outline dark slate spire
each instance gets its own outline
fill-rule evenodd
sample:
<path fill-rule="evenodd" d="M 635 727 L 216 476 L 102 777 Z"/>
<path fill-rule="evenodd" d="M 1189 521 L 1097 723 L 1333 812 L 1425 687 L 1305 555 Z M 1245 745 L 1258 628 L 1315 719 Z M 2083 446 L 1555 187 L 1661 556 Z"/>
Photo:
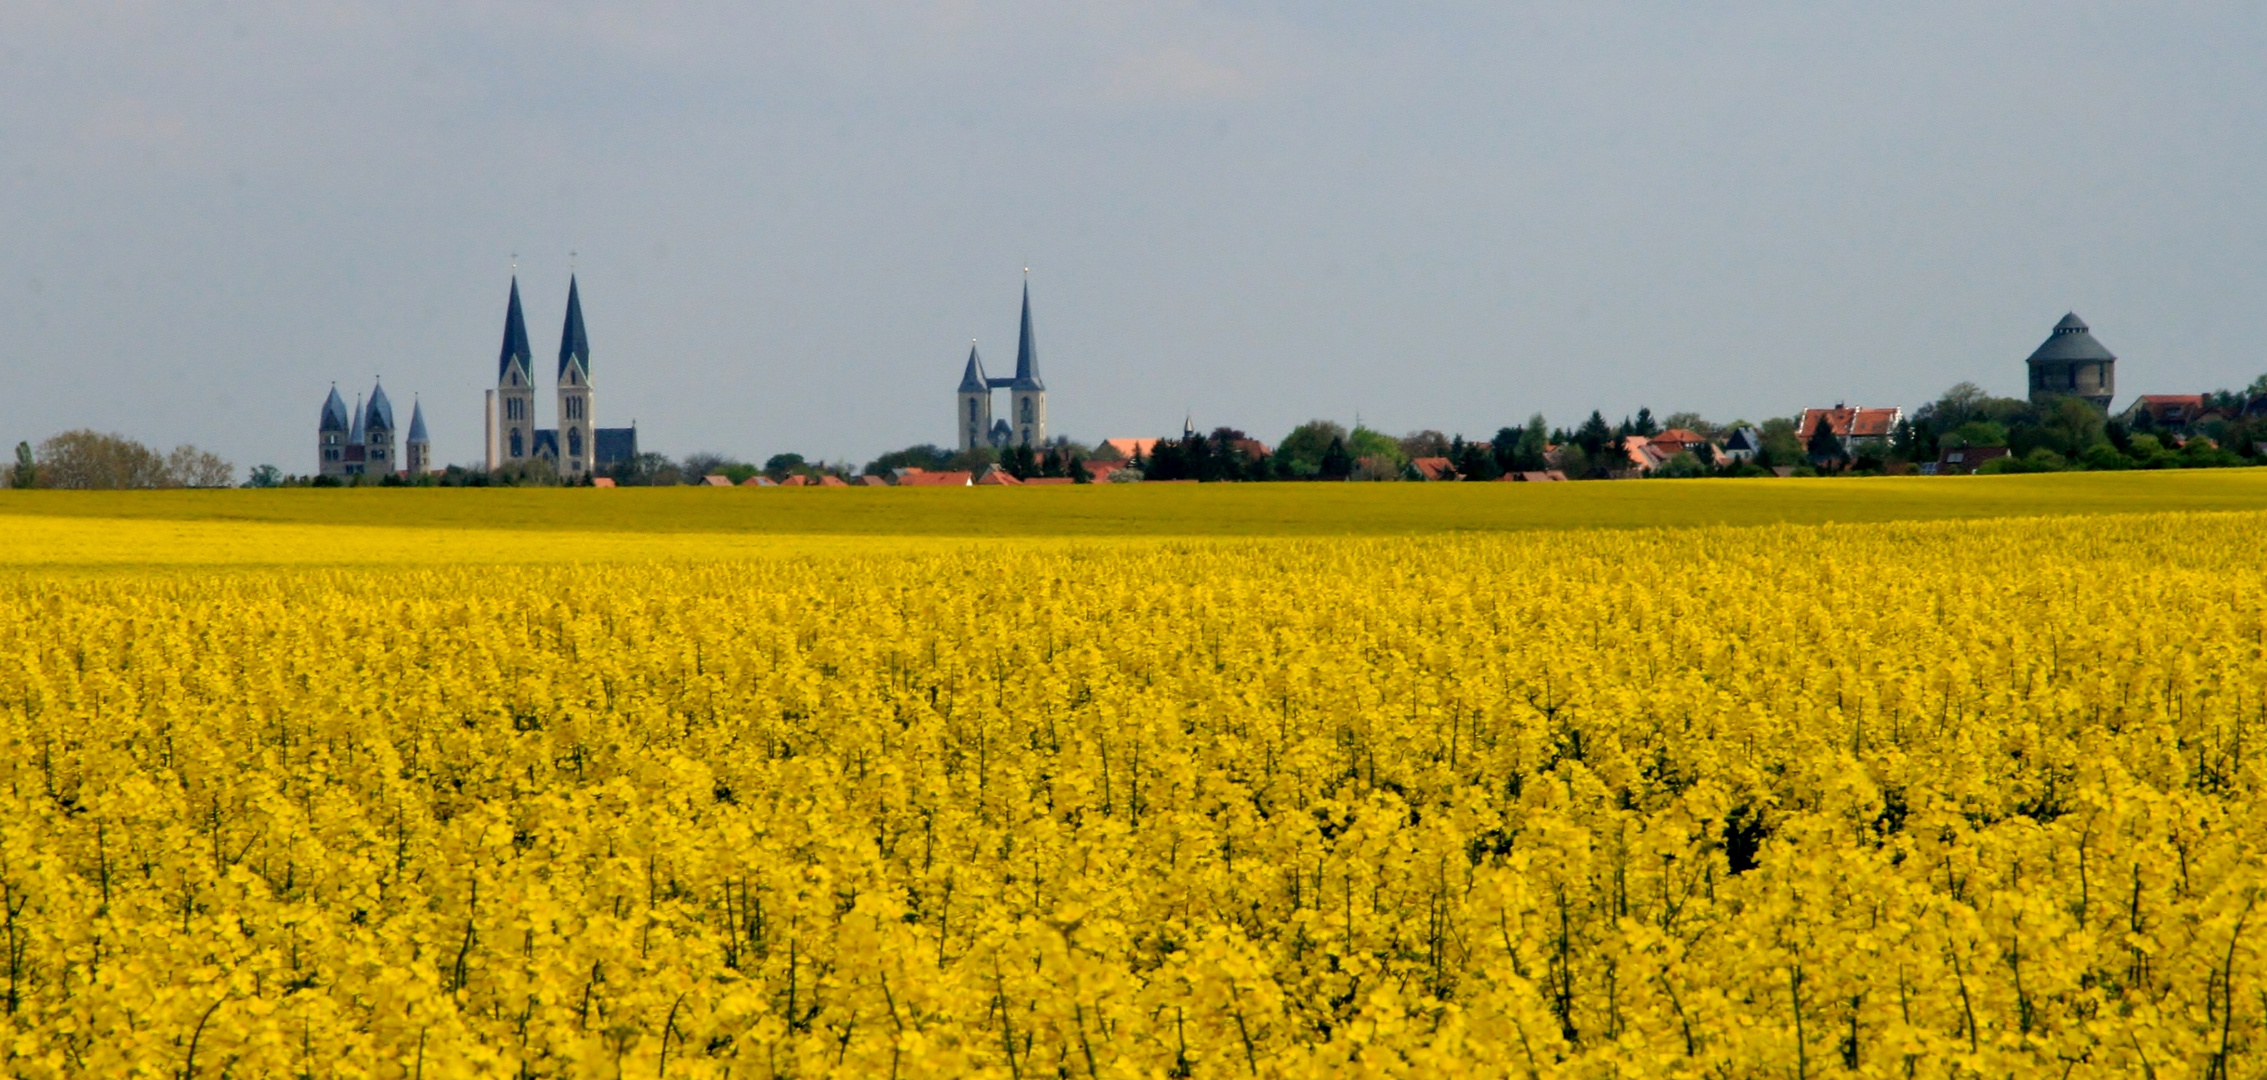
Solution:
<path fill-rule="evenodd" d="M 1039 376 L 1027 278 L 1024 287 L 1016 374 L 1012 385 L 1014 389 L 1043 391 L 1045 387 Z"/>
<path fill-rule="evenodd" d="M 2073 312 L 2065 315 L 2056 325 L 2050 336 L 2029 358 L 2029 363 L 2077 361 L 2115 361 L 2115 356 L 2093 337 L 2087 324 Z"/>
<path fill-rule="evenodd" d="M 413 413 L 407 434 L 407 442 L 414 443 L 424 443 L 429 441 L 425 422 L 422 415 L 421 402 L 413 401 Z"/>
<path fill-rule="evenodd" d="M 362 400 L 359 396 L 352 417 L 352 424 L 348 439 L 349 445 L 362 445 L 365 441 L 365 433 L 364 422 L 365 412 Z"/>
<path fill-rule="evenodd" d="M 515 359 L 532 382 L 532 354 L 526 329 L 515 275 L 512 280 L 499 364 L 499 382 L 508 372 Z"/>
<path fill-rule="evenodd" d="M 958 388 L 958 393 L 983 393 L 989 391 L 989 383 L 984 373 L 976 346 L 973 342 L 963 377 Z"/>
<path fill-rule="evenodd" d="M 365 425 L 368 429 L 392 431 L 397 429 L 389 400 L 380 383 L 374 387 L 367 410 L 367 420 Z"/>
<path fill-rule="evenodd" d="M 559 356 L 559 374 L 563 377 L 571 363 L 579 365 L 587 381 L 590 370 L 589 349 L 579 299 L 579 292 L 575 279 L 571 274 L 569 294 Z"/>
<path fill-rule="evenodd" d="M 323 406 L 319 432 L 346 432 L 350 426 L 350 422 L 346 407 L 334 384 Z"/>

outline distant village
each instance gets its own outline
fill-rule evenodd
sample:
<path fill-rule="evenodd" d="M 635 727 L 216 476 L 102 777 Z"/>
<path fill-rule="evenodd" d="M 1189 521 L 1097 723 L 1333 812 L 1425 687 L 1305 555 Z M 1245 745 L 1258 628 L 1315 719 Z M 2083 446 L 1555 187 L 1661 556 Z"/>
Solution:
<path fill-rule="evenodd" d="M 1716 421 L 1689 411 L 1657 415 L 1648 407 L 1614 422 L 1597 410 L 1573 426 L 1554 425 L 1541 415 L 1471 436 L 1423 430 L 1396 435 L 1322 419 L 1301 424 L 1273 444 L 1230 425 L 1203 429 L 1186 416 L 1177 434 L 1117 436 L 1086 443 L 1049 431 L 1029 282 L 1024 285 L 1014 375 L 993 377 L 973 344 L 952 393 L 952 444 L 917 443 L 860 465 L 779 453 L 756 463 L 713 452 L 674 458 L 641 450 L 637 425 L 602 427 L 579 285 L 571 278 L 558 346 L 550 427 L 537 424 L 538 380 L 515 273 L 509 287 L 494 388 L 483 392 L 483 455 L 478 463 L 442 465 L 435 460 L 421 404 L 414 402 L 405 429 L 382 383 L 348 405 L 334 384 L 318 411 L 312 468 L 295 473 L 267 464 L 252 469 L 243 486 L 1012 486 L 1111 483 L 1334 481 L 1563 481 L 1654 478 L 1928 475 L 2245 466 L 2267 462 L 2267 374 L 2242 389 L 2116 397 L 2117 358 L 2074 312 L 2063 317 L 2026 360 L 2027 397 L 1996 397 L 1966 381 L 1916 409 L 1834 401 L 1783 417 Z M 9 486 L 90 487 L 232 486 L 234 466 L 188 445 L 166 455 L 117 435 L 74 430 L 17 450 Z"/>
<path fill-rule="evenodd" d="M 509 291 L 496 388 L 486 394 L 483 468 L 433 468 L 422 417 L 413 414 L 405 446 L 397 457 L 390 405 L 378 387 L 350 413 L 334 390 L 322 409 L 314 483 L 797 486 L 1012 486 L 1102 483 L 1325 481 L 1507 481 L 1844 475 L 1962 475 L 1983 473 L 2239 466 L 2267 459 L 2267 375 L 2240 391 L 2138 395 L 2115 411 L 2117 358 L 2075 313 L 2065 315 L 2026 360 L 2027 397 L 1998 398 L 1964 382 L 1914 411 L 1835 401 L 1780 418 L 1716 422 L 1690 411 L 1657 416 L 1648 408 L 1613 423 L 1597 410 L 1572 427 L 1554 426 L 1539 414 L 1478 438 L 1427 430 L 1397 435 L 1320 419 L 1298 426 L 1273 445 L 1229 425 L 1205 431 L 1185 417 L 1178 435 L 1110 437 L 1088 444 L 1050 431 L 1029 283 L 1023 288 L 1014 375 L 991 376 L 973 344 L 952 394 L 954 444 L 917 443 L 857 466 L 777 453 L 758 464 L 711 453 L 676 459 L 639 451 L 637 428 L 598 428 L 590 349 L 576 284 L 570 281 L 556 374 L 556 429 L 535 427 L 536 379 L 516 278 Z"/>

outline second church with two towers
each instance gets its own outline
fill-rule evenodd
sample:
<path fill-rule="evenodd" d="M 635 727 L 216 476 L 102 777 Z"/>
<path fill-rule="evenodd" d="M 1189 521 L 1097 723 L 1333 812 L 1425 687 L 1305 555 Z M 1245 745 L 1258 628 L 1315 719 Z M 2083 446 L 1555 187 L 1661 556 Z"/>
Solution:
<path fill-rule="evenodd" d="M 1016 372 L 1013 378 L 987 378 L 974 343 L 955 395 L 955 425 L 959 432 L 958 447 L 962 452 L 980 447 L 1003 449 L 1017 445 L 1035 449 L 1046 445 L 1046 390 L 1038 371 L 1028 279 L 1024 285 Z M 996 419 L 993 414 L 993 390 L 1010 390 L 1010 416 Z"/>

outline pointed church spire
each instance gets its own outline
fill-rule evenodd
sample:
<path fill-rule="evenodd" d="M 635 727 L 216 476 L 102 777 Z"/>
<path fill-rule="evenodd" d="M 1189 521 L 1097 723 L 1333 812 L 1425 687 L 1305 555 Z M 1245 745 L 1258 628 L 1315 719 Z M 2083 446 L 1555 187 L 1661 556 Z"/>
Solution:
<path fill-rule="evenodd" d="M 391 431 L 395 429 L 395 425 L 390 400 L 384 391 L 381 382 L 374 386 L 366 411 L 367 417 L 366 425 L 369 429 Z"/>
<path fill-rule="evenodd" d="M 963 377 L 958 388 L 958 393 L 986 393 L 989 389 L 989 384 L 983 370 L 976 346 L 973 342 Z"/>
<path fill-rule="evenodd" d="M 571 364 L 579 365 L 587 381 L 590 369 L 589 348 L 579 301 L 579 291 L 575 278 L 571 274 L 569 294 L 559 356 L 559 374 L 563 377 Z"/>
<path fill-rule="evenodd" d="M 512 279 L 502 345 L 499 361 L 499 382 L 506 376 L 515 359 L 532 381 L 532 354 L 526 329 L 515 274 Z"/>
<path fill-rule="evenodd" d="M 421 401 L 413 400 L 413 412 L 407 435 L 407 442 L 417 443 L 429 441 L 425 422 L 422 413 Z"/>
<path fill-rule="evenodd" d="M 1044 385 L 1039 376 L 1027 275 L 1024 286 L 1016 376 L 1013 384 L 1014 389 L 1045 390 Z"/>
<path fill-rule="evenodd" d="M 350 425 L 348 413 L 334 383 L 323 406 L 319 431 L 326 432 L 335 431 L 346 432 Z"/>
<path fill-rule="evenodd" d="M 365 441 L 364 408 L 363 399 L 358 395 L 348 440 L 350 445 L 362 445 Z"/>

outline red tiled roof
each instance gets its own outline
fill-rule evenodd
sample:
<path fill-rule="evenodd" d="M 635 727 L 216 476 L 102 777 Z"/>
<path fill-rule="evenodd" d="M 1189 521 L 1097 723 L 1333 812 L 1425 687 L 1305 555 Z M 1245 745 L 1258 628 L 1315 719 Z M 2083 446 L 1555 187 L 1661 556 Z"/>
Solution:
<path fill-rule="evenodd" d="M 1631 435 L 1623 438 L 1623 448 L 1631 468 L 1641 473 L 1650 472 L 1668 459 L 1674 452 L 1657 446 L 1645 436 Z"/>
<path fill-rule="evenodd" d="M 974 478 L 969 471 L 946 471 L 932 472 L 921 470 L 907 469 L 897 482 L 897 486 L 969 486 Z"/>
<path fill-rule="evenodd" d="M 868 474 L 857 477 L 859 486 L 889 486 L 888 480 L 881 476 Z"/>
<path fill-rule="evenodd" d="M 777 486 L 775 482 L 763 475 L 757 474 L 742 482 L 740 486 L 755 486 L 760 487 Z"/>
<path fill-rule="evenodd" d="M 1022 484 L 1029 486 L 1043 486 L 1066 485 L 1075 484 L 1075 479 L 1068 477 L 1036 477 L 1023 480 Z"/>
<path fill-rule="evenodd" d="M 829 487 L 843 487 L 850 486 L 841 478 L 831 474 L 820 476 L 817 482 L 818 486 Z"/>
<path fill-rule="evenodd" d="M 780 482 L 780 486 L 787 487 L 808 486 L 810 482 L 807 477 L 801 474 L 793 474 Z"/>
<path fill-rule="evenodd" d="M 1126 461 L 1106 461 L 1088 460 L 1083 463 L 1093 481 L 1098 482 L 1105 482 L 1114 473 L 1130 466 Z"/>
<path fill-rule="evenodd" d="M 729 487 L 734 486 L 728 477 L 720 474 L 711 474 L 704 477 L 702 483 L 706 486 Z"/>
<path fill-rule="evenodd" d="M 1410 462 L 1429 482 L 1455 478 L 1457 474 L 1450 459 L 1442 456 L 1413 458 Z"/>
<path fill-rule="evenodd" d="M 1023 482 L 1005 470 L 995 465 L 987 467 L 983 473 L 974 480 L 974 484 L 988 486 L 1020 486 Z"/>
<path fill-rule="evenodd" d="M 1798 438 L 1807 444 L 1822 419 L 1833 434 L 1844 439 L 1885 438 L 1892 434 L 1902 415 L 1902 408 L 1864 408 L 1839 405 L 1830 409 L 1805 409 L 1798 431 Z"/>
<path fill-rule="evenodd" d="M 615 480 L 609 477 L 594 477 L 591 482 L 591 486 L 601 488 L 615 488 L 617 485 Z"/>
<path fill-rule="evenodd" d="M 1130 460 L 1137 456 L 1152 456 L 1157 443 L 1162 440 L 1155 438 L 1114 438 L 1103 440 L 1103 444 L 1117 451 L 1124 460 Z"/>
<path fill-rule="evenodd" d="M 2207 400 L 2203 394 L 2187 395 L 2140 395 L 2127 409 L 2128 415 L 2137 412 L 2145 413 L 2154 421 L 2160 424 L 2178 426 L 2194 422 L 2206 412 Z"/>

